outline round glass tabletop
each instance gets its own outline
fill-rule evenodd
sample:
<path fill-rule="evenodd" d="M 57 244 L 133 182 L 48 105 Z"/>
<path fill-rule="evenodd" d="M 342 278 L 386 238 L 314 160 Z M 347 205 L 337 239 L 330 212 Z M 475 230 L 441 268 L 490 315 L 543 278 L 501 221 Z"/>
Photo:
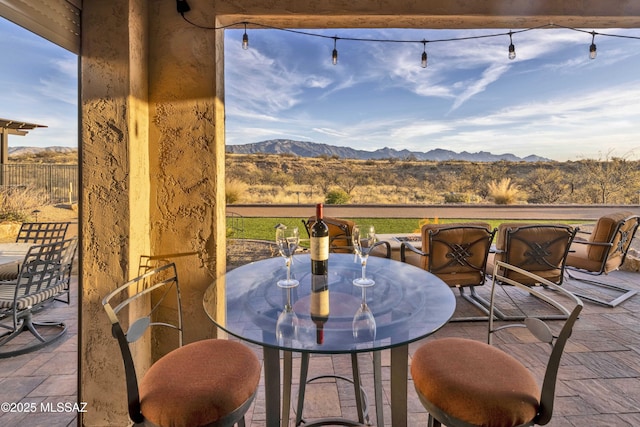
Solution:
<path fill-rule="evenodd" d="M 299 281 L 299 286 L 289 289 L 278 287 L 276 283 L 286 275 L 284 258 L 274 258 L 251 263 L 232 270 L 209 287 L 203 298 L 205 311 L 219 327 L 234 336 L 259 345 L 293 351 L 319 353 L 346 353 L 379 350 L 409 343 L 430 335 L 444 325 L 451 317 L 455 309 L 455 298 L 451 288 L 435 276 L 417 267 L 385 258 L 369 257 L 365 275 L 376 282 L 373 286 L 363 288 L 353 284 L 353 280 L 361 276 L 361 263 L 351 254 L 331 254 L 329 260 L 329 273 L 326 279 L 328 294 L 320 305 L 311 291 L 312 281 L 309 255 L 296 255 L 291 266 L 291 276 Z M 215 322 L 215 288 L 220 285 L 226 286 L 226 325 Z M 312 305 L 317 312 L 319 305 L 321 313 L 311 313 Z M 363 308 L 363 294 L 366 302 Z"/>

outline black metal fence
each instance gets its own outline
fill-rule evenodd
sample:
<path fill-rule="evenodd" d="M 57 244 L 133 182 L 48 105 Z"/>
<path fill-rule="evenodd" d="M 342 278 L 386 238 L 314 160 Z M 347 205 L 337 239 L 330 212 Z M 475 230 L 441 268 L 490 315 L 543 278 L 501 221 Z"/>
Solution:
<path fill-rule="evenodd" d="M 5 164 L 0 166 L 0 188 L 29 188 L 40 190 L 48 196 L 50 203 L 77 203 L 78 199 L 78 177 L 79 173 L 77 164 Z"/>

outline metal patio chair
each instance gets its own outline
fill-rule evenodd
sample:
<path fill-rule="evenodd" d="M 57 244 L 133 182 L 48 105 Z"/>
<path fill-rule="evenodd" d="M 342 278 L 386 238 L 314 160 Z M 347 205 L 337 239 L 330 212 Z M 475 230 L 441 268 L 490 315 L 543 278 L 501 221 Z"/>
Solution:
<path fill-rule="evenodd" d="M 487 343 L 468 339 L 451 337 L 433 340 L 422 345 L 414 354 L 411 366 L 411 373 L 420 401 L 429 413 L 429 427 L 439 427 L 442 423 L 449 427 L 466 427 L 496 425 L 507 427 L 520 427 L 546 424 L 552 419 L 557 376 L 565 346 L 583 306 L 582 301 L 564 288 L 546 279 L 505 263 L 497 261 L 498 272 L 493 277 L 490 311 L 494 308 L 493 297 L 500 283 L 507 283 L 521 292 L 545 299 L 565 315 L 566 320 L 546 323 L 535 317 L 526 317 L 523 322 L 513 323 L 494 322 L 493 315 L 489 317 Z M 540 388 L 536 378 L 525 364 L 530 352 L 541 356 L 545 347 L 550 348 Z M 518 277 L 527 278 L 553 290 L 554 300 L 538 291 L 539 287 L 532 287 L 510 278 L 517 273 Z M 494 335 L 503 339 L 500 343 L 510 343 L 508 353 L 493 345 Z M 506 332 L 511 328 L 526 328 L 535 341 L 518 331 L 506 337 Z M 515 350 L 514 340 L 527 349 Z"/>
<path fill-rule="evenodd" d="M 476 287 L 484 285 L 485 280 L 487 260 L 493 238 L 496 231 L 487 223 L 478 223 L 428 224 L 423 226 L 421 230 L 422 238 L 422 247 L 418 249 L 408 242 L 403 242 L 400 249 L 401 261 L 418 266 L 434 274 L 450 286 L 458 288 L 461 297 L 465 299 L 482 312 L 483 316 L 454 317 L 451 321 L 462 321 L 487 320 L 488 312 L 487 302 L 476 294 Z M 465 289 L 469 289 L 469 294 L 465 293 Z"/>
<path fill-rule="evenodd" d="M 260 376 L 261 366 L 253 351 L 239 342 L 220 339 L 207 339 L 183 345 L 183 329 L 180 293 L 176 268 L 173 262 L 149 270 L 119 287 L 104 297 L 102 303 L 111 323 L 113 337 L 117 340 L 123 359 L 128 400 L 129 416 L 135 425 L 173 426 L 177 425 L 200 426 L 244 426 L 244 415 L 255 398 Z M 134 349 L 144 346 L 150 347 L 155 333 L 166 337 L 172 330 L 175 334 L 175 348 L 157 359 L 144 373 L 136 368 Z"/>
<path fill-rule="evenodd" d="M 3 317 L 0 326 L 7 330 L 0 338 L 0 358 L 9 357 L 26 353 L 39 349 L 61 338 L 68 329 L 63 321 L 35 321 L 34 312 L 39 310 L 41 315 L 44 304 L 51 301 L 65 293 L 65 285 L 62 262 L 65 252 L 72 243 L 74 239 L 32 246 L 25 257 L 19 269 L 18 277 L 14 280 L 6 280 L 0 281 L 0 313 Z M 23 333 L 29 331 L 36 339 L 20 345 L 15 346 L 11 341 Z"/>
<path fill-rule="evenodd" d="M 567 274 L 569 278 L 594 286 L 614 291 L 619 295 L 611 299 L 606 299 L 582 292 L 575 292 L 580 298 L 610 307 L 614 307 L 635 295 L 637 291 L 622 286 L 577 276 L 571 272 L 580 272 L 593 276 L 604 275 L 619 268 L 624 262 L 633 239 L 640 223 L 640 216 L 631 214 L 631 212 L 617 212 L 599 218 L 592 232 L 584 239 L 580 236 L 574 240 L 567 258 Z"/>

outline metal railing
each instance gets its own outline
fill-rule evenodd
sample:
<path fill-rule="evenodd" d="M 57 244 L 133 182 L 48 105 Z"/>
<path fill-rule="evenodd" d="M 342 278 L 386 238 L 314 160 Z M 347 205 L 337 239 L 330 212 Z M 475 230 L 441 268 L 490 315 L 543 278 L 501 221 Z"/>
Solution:
<path fill-rule="evenodd" d="M 49 199 L 49 203 L 59 203 L 63 202 L 74 203 L 78 202 L 78 177 L 79 173 L 77 164 L 5 164 L 0 166 L 0 188 L 28 188 L 42 191 Z"/>

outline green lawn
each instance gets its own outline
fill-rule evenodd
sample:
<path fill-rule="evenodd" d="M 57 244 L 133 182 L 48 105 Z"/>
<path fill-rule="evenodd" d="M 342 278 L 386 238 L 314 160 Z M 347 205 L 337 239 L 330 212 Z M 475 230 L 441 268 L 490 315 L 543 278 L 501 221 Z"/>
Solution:
<path fill-rule="evenodd" d="M 269 240 L 273 241 L 275 238 L 275 226 L 281 223 L 289 227 L 299 227 L 301 238 L 308 238 L 302 222 L 300 218 L 262 218 L 248 217 L 243 219 L 244 229 L 242 236 L 238 235 L 230 235 L 230 237 L 242 237 L 249 239 Z M 377 233 L 383 234 L 394 233 L 402 233 L 419 232 L 423 219 L 413 218 L 357 218 L 352 220 L 359 224 L 370 224 L 374 226 Z M 469 222 L 488 222 L 492 227 L 496 227 L 505 220 L 453 219 L 445 219 L 437 221 L 440 223 Z M 540 223 L 549 222 L 549 223 L 558 222 L 550 220 L 548 221 L 535 221 Z M 576 223 L 580 223 L 580 221 L 564 221 L 569 224 Z M 532 222 L 530 221 L 519 221 L 522 222 Z"/>

